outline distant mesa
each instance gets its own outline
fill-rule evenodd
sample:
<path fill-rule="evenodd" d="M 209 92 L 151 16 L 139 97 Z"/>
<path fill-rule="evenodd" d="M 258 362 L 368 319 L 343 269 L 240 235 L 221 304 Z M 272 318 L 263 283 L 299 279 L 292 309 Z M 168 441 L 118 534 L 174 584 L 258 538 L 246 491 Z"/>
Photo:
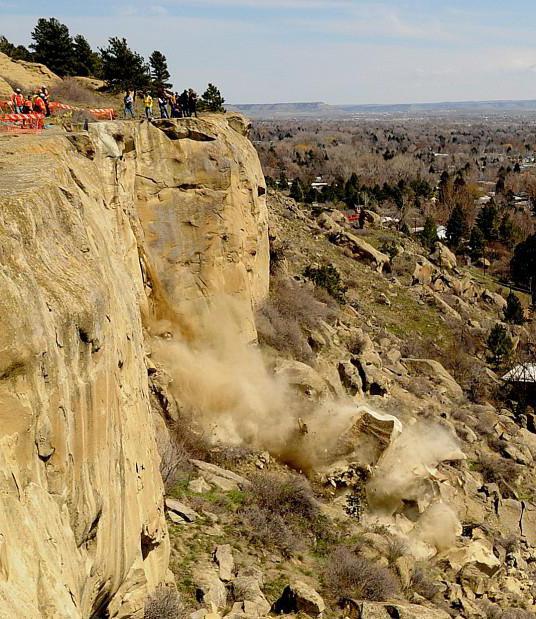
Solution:
<path fill-rule="evenodd" d="M 357 116 L 376 114 L 386 115 L 393 114 L 492 114 L 536 112 L 536 100 L 497 100 L 495 101 L 478 101 L 398 104 L 356 104 L 332 105 L 321 102 L 313 102 L 241 104 L 231 104 L 228 108 L 241 112 L 254 119 L 293 118 L 322 118 L 326 119 L 349 118 Z"/>

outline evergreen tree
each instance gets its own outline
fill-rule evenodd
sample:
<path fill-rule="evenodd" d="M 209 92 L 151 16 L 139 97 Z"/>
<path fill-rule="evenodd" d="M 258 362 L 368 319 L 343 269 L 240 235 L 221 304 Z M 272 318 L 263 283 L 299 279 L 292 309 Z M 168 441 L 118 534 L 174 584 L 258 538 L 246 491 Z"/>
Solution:
<path fill-rule="evenodd" d="M 31 61 L 33 58 L 32 54 L 25 46 L 21 45 L 16 46 L 8 41 L 8 39 L 4 36 L 0 36 L 0 51 L 15 60 Z"/>
<path fill-rule="evenodd" d="M 482 258 L 484 254 L 485 246 L 485 238 L 481 228 L 476 225 L 471 229 L 470 242 L 471 256 L 475 259 Z"/>
<path fill-rule="evenodd" d="M 504 318 L 506 322 L 513 324 L 520 325 L 524 323 L 524 313 L 522 305 L 518 297 L 515 293 L 511 291 L 507 298 L 507 305 L 504 311 Z"/>
<path fill-rule="evenodd" d="M 468 226 L 466 215 L 463 209 L 460 205 L 456 205 L 453 210 L 446 226 L 446 234 L 448 243 L 452 248 L 457 249 L 459 246 L 463 238 L 467 234 Z"/>
<path fill-rule="evenodd" d="M 46 19 L 40 18 L 31 34 L 33 42 L 30 46 L 34 51 L 34 61 L 45 64 L 48 68 L 61 77 L 74 74 L 74 46 L 73 41 L 67 26 L 61 23 L 55 18 Z"/>
<path fill-rule="evenodd" d="M 438 198 L 440 205 L 449 205 L 452 197 L 452 182 L 448 173 L 445 169 L 441 175 L 439 185 Z"/>
<path fill-rule="evenodd" d="M 209 82 L 207 89 L 203 94 L 200 101 L 201 105 L 201 109 L 211 112 L 225 112 L 224 104 L 225 100 L 222 96 L 220 90 L 213 84 Z"/>
<path fill-rule="evenodd" d="M 437 230 L 437 226 L 435 221 L 432 216 L 428 216 L 425 221 L 424 228 L 421 234 L 421 240 L 424 246 L 431 250 L 432 250 L 434 246 L 438 239 Z"/>
<path fill-rule="evenodd" d="M 291 186 L 290 192 L 290 196 L 297 202 L 303 202 L 304 195 L 302 186 L 298 178 L 295 178 Z"/>
<path fill-rule="evenodd" d="M 137 90 L 143 90 L 150 87 L 150 75 L 149 68 L 141 55 L 133 51 L 129 48 L 125 38 L 110 37 L 108 47 L 100 50 L 102 61 L 102 70 L 103 78 L 107 83 L 109 89 L 116 92 L 130 89 Z"/>
<path fill-rule="evenodd" d="M 159 92 L 172 87 L 171 83 L 169 82 L 170 74 L 168 69 L 166 57 L 159 51 L 155 49 L 149 58 L 151 77 L 153 87 Z"/>
<path fill-rule="evenodd" d="M 73 41 L 73 66 L 74 74 L 80 76 L 93 76 L 97 75 L 100 62 L 99 55 L 93 51 L 90 45 L 83 35 L 76 35 Z"/>
<path fill-rule="evenodd" d="M 487 346 L 490 353 L 489 360 L 497 367 L 511 355 L 513 348 L 513 343 L 505 327 L 498 322 L 492 329 L 487 340 Z"/>
<path fill-rule="evenodd" d="M 517 284 L 528 289 L 532 286 L 532 290 L 536 289 L 536 234 L 533 234 L 524 241 L 516 246 L 510 264 L 510 270 L 512 278 Z"/>
<path fill-rule="evenodd" d="M 282 171 L 279 178 L 278 183 L 280 191 L 284 191 L 288 190 L 288 180 L 284 171 Z"/>
<path fill-rule="evenodd" d="M 492 200 L 490 203 L 482 207 L 476 219 L 476 224 L 482 232 L 486 240 L 494 240 L 498 238 L 498 210 L 494 202 Z"/>

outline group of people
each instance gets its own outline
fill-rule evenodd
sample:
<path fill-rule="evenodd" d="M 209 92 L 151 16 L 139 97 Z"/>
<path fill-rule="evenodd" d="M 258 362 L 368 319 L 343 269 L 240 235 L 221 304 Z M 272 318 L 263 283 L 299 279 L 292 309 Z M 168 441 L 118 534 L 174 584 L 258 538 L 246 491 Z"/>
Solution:
<path fill-rule="evenodd" d="M 155 99 L 150 92 L 143 94 L 144 112 L 147 119 L 152 119 L 154 116 L 155 101 L 158 107 L 160 118 L 177 118 L 197 116 L 197 105 L 198 97 L 196 93 L 193 89 L 185 89 L 182 93 L 167 91 L 160 92 Z M 133 92 L 127 91 L 124 97 L 124 112 L 125 118 L 135 118 L 135 112 L 134 108 L 135 100 L 135 96 Z"/>
<path fill-rule="evenodd" d="M 16 88 L 12 94 L 10 100 L 10 104 L 12 112 L 18 114 L 27 114 L 31 112 L 34 112 L 50 116 L 49 93 L 46 86 L 42 85 L 40 89 L 36 89 L 34 93 L 26 96 L 23 94 L 20 88 Z"/>

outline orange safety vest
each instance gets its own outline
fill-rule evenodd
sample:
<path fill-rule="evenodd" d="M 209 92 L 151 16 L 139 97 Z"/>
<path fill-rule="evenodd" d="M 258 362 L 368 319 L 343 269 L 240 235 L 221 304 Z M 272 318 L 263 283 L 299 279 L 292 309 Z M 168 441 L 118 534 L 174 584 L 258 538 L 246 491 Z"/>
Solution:
<path fill-rule="evenodd" d="M 11 100 L 13 104 L 19 107 L 22 107 L 24 103 L 24 97 L 22 94 L 14 93 L 11 96 Z"/>
<path fill-rule="evenodd" d="M 44 111 L 45 107 L 45 105 L 43 101 L 40 96 L 38 96 L 34 99 L 33 106 L 34 110 L 40 112 Z"/>

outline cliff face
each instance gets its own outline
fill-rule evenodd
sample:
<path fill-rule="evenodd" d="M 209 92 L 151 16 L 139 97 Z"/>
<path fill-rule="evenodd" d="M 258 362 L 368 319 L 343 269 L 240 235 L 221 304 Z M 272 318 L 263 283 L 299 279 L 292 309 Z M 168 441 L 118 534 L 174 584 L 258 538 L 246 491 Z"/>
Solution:
<path fill-rule="evenodd" d="M 144 322 L 174 314 L 186 316 L 214 294 L 225 293 L 241 300 L 244 338 L 254 338 L 253 307 L 268 291 L 268 249 L 263 176 L 254 150 L 246 137 L 241 118 L 211 117 L 159 124 L 115 122 L 91 125 L 89 133 L 18 137 L 0 140 L 0 321 L 0 617 L 90 617 L 106 611 L 110 617 L 141 617 L 145 593 L 166 578 L 169 548 L 162 503 L 162 489 L 149 404 L 144 335 Z"/>

